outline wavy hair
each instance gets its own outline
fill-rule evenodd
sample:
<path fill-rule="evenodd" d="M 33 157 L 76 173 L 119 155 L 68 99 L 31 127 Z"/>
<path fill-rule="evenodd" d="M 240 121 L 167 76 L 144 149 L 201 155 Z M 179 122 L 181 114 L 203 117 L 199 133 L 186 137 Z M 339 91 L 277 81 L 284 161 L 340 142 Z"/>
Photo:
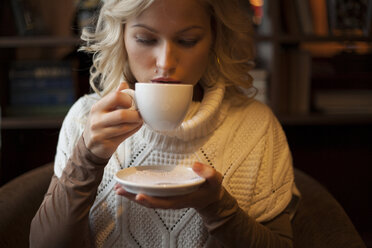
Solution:
<path fill-rule="evenodd" d="M 254 67 L 253 58 L 254 58 L 253 33 L 252 26 L 247 14 L 242 11 L 242 8 L 237 0 L 199 0 L 206 3 L 212 17 L 211 22 L 214 39 L 209 58 L 210 58 L 206 71 L 199 82 L 206 87 L 213 87 L 216 81 L 220 80 L 224 81 L 228 91 L 239 91 L 238 88 L 248 89 L 252 88 L 252 79 L 248 72 Z M 100 95 L 104 95 L 116 88 L 123 79 L 133 86 L 136 81 L 129 67 L 124 41 L 124 29 L 126 21 L 130 18 L 139 14 L 151 5 L 155 0 L 105 0 L 100 10 L 95 29 L 93 32 L 87 28 L 84 28 L 81 38 L 87 43 L 78 50 L 93 54 L 93 63 L 90 69 L 90 84 L 94 91 Z"/>

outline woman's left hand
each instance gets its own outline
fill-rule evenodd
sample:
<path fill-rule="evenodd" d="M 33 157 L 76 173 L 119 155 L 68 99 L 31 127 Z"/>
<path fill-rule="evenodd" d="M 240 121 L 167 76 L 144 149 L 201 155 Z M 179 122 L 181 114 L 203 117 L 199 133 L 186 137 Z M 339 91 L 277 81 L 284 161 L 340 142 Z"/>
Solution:
<path fill-rule="evenodd" d="M 202 184 L 198 190 L 189 194 L 177 196 L 167 197 L 154 197 L 143 194 L 133 194 L 126 191 L 120 184 L 116 184 L 114 188 L 117 194 L 125 197 L 137 203 L 149 208 L 170 209 L 193 208 L 197 209 L 202 209 L 215 202 L 219 201 L 222 197 L 223 191 L 221 183 L 222 183 L 222 175 L 210 166 L 196 162 L 195 162 L 192 168 L 199 175 L 207 180 Z"/>

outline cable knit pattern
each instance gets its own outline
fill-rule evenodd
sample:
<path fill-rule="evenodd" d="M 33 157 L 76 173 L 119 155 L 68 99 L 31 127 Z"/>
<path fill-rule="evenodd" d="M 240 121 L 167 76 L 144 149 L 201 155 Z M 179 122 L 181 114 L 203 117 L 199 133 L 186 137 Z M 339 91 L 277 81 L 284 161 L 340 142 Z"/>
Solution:
<path fill-rule="evenodd" d="M 163 133 L 154 132 L 146 124 L 135 134 L 122 143 L 111 158 L 105 169 L 95 202 L 90 213 L 90 223 L 97 247 L 215 247 L 213 242 L 204 226 L 201 218 L 194 209 L 164 210 L 145 208 L 113 193 L 114 180 L 113 175 L 122 168 L 145 165 L 173 165 L 190 166 L 196 161 L 211 165 L 223 174 L 223 185 L 237 200 L 241 208 L 258 221 L 268 221 L 284 210 L 291 198 L 294 186 L 291 156 L 283 130 L 269 108 L 259 102 L 252 100 L 238 106 L 232 105 L 224 96 L 224 83 L 218 83 L 214 88 L 206 89 L 202 103 L 193 103 L 186 119 L 178 129 Z M 91 107 L 99 99 L 95 94 L 80 98 L 70 110 L 64 121 L 60 134 L 55 163 L 55 173 L 59 177 L 73 148 L 83 131 L 87 116 Z"/>

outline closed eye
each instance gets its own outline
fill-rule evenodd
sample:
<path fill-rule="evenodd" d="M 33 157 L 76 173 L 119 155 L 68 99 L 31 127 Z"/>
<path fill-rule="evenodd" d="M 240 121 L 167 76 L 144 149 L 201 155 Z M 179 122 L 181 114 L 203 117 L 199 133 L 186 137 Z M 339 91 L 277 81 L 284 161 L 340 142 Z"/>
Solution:
<path fill-rule="evenodd" d="M 178 44 L 179 44 L 185 47 L 192 47 L 196 45 L 198 41 L 197 39 L 180 39 L 178 40 Z"/>
<path fill-rule="evenodd" d="M 149 46 L 152 45 L 156 44 L 157 40 L 155 39 L 151 39 L 136 37 L 136 42 L 141 44 Z"/>

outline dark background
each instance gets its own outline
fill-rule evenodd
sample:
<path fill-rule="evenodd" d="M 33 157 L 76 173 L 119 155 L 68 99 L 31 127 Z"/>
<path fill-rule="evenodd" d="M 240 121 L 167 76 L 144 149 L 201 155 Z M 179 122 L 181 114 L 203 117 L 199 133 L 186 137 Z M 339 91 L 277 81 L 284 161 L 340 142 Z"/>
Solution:
<path fill-rule="evenodd" d="M 324 185 L 342 205 L 366 243 L 368 247 L 372 247 L 372 212 L 371 200 L 372 182 L 371 178 L 372 156 L 372 116 L 368 114 L 359 115 L 324 116 L 316 111 L 304 116 L 292 115 L 278 111 L 274 103 L 273 108 L 282 124 L 292 151 L 294 166 L 304 171 Z M 0 186 L 19 175 L 32 169 L 54 160 L 55 151 L 63 116 L 56 118 L 11 118 L 3 112 L 8 103 L 8 75 L 9 63 L 14 60 L 27 59 L 42 59 L 59 53 L 54 59 L 74 61 L 76 81 L 76 98 L 89 92 L 88 73 L 91 58 L 76 51 L 80 44 L 77 35 L 80 31 L 76 20 L 77 10 L 72 11 L 71 18 L 66 27 L 57 29 L 53 33 L 29 35 L 25 36 L 17 33 L 12 12 L 10 10 L 10 0 L 5 0 L 0 3 L 0 99 L 2 111 L 0 165 Z M 278 86 L 282 87 L 275 76 L 281 73 L 276 61 L 280 61 L 278 55 L 294 49 L 300 49 L 301 43 L 310 42 L 318 44 L 329 42 L 342 42 L 350 40 L 349 36 L 330 37 L 308 37 L 301 34 L 288 34 L 284 27 L 282 33 L 274 31 L 270 34 L 259 35 L 256 40 L 260 43 L 270 43 L 274 48 L 274 55 L 270 58 L 274 67 L 267 69 L 273 73 L 271 89 Z M 371 64 L 363 63 L 357 65 L 353 56 L 344 56 L 336 61 L 344 69 L 357 67 L 353 72 L 352 77 L 346 78 L 349 73 L 323 78 L 324 81 L 312 79 L 313 87 L 320 88 L 341 82 L 348 87 L 353 88 L 357 85 L 354 79 L 359 77 L 359 83 L 363 81 L 363 87 L 372 88 L 372 80 Z M 56 3 L 43 0 L 38 0 L 33 2 L 43 3 L 44 15 L 48 12 L 57 13 L 67 10 Z M 366 36 L 350 38 L 356 43 L 371 47 L 372 42 L 371 33 Z M 282 94 L 271 90 L 270 95 L 276 99 L 285 98 Z M 63 20 L 69 15 L 62 13 L 59 19 L 57 14 L 52 20 Z M 277 6 L 283 7 L 285 1 L 274 1 Z M 371 52 L 362 56 L 371 62 Z M 63 4 L 67 6 L 74 1 L 67 0 Z M 284 19 L 277 14 L 270 17 L 274 18 Z M 363 66 L 363 72 L 357 72 Z M 61 47 L 68 50 L 59 51 Z M 67 40 L 63 37 L 73 37 Z M 22 45 L 15 45 L 18 41 Z"/>

